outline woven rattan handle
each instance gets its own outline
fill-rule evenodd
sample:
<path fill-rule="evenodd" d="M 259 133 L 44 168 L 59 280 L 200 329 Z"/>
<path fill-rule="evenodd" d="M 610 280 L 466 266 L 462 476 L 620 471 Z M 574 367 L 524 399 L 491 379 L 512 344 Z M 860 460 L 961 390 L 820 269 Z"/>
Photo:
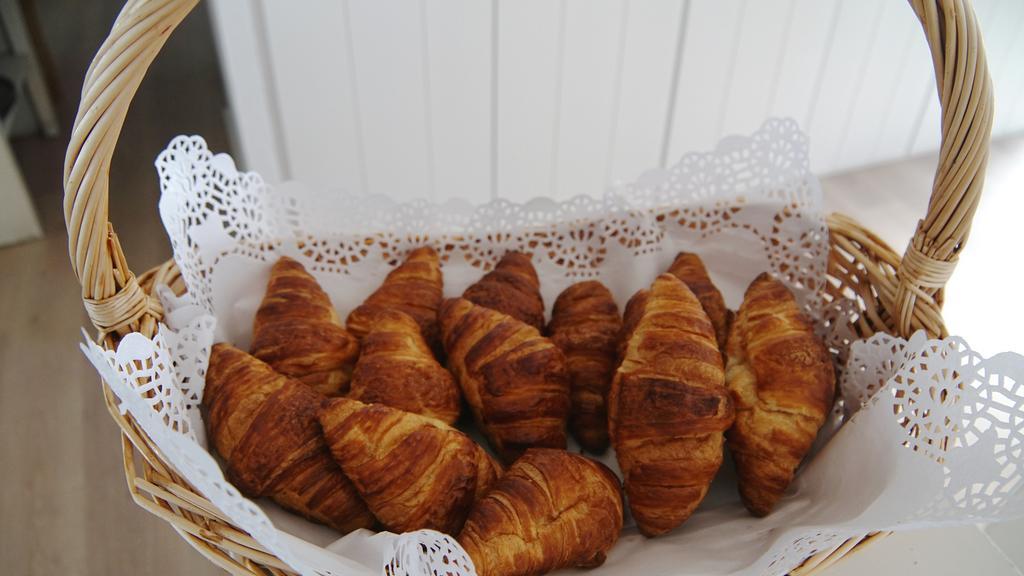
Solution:
<path fill-rule="evenodd" d="M 139 288 L 108 221 L 109 166 L 129 104 L 145 73 L 168 36 L 194 6 L 197 0 L 129 0 L 88 70 L 65 161 L 65 213 L 71 262 L 82 285 L 83 299 L 94 325 L 104 334 L 151 333 L 160 314 L 159 306 Z M 966 239 L 982 188 L 993 113 L 992 90 L 977 22 L 967 0 L 909 0 L 924 27 L 933 58 L 942 110 L 942 143 L 939 164 L 926 217 L 920 222 L 899 268 L 897 284 L 885 305 L 894 324 L 890 329 L 904 336 L 921 327 L 936 335 L 944 332 L 940 310 L 942 289 L 951 274 Z"/>

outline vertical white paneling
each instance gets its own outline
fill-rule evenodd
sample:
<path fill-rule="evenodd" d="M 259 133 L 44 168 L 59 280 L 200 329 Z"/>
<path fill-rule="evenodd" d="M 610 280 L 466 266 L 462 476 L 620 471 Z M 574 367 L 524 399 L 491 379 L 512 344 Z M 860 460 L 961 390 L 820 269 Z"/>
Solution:
<path fill-rule="evenodd" d="M 999 81 L 994 84 L 996 105 L 995 122 L 993 136 L 1007 134 L 1012 128 L 1012 117 L 1015 98 L 1019 97 L 1018 87 L 1024 74 L 1024 2 L 1017 0 L 1005 3 L 1009 5 L 1004 11 L 1002 18 L 1007 24 L 994 31 L 993 45 L 988 45 L 991 75 Z"/>
<path fill-rule="evenodd" d="M 681 17 L 686 0 L 646 0 L 629 2 L 627 23 L 622 58 L 622 74 L 619 86 L 618 112 L 612 136 L 612 160 L 609 181 L 628 181 L 634 179 L 644 171 L 658 167 L 663 141 Z"/>
<path fill-rule="evenodd" d="M 1002 133 L 1010 133 L 1024 130 L 1024 105 L 1020 104 L 1024 96 L 1024 34 L 1018 34 L 1008 58 L 1008 63 L 1003 72 L 1004 78 L 1000 79 L 1013 84 L 1006 89 L 1008 96 L 1006 100 L 997 103 L 996 120 L 1002 129 Z"/>
<path fill-rule="evenodd" d="M 278 133 L 276 115 L 282 111 L 273 97 L 274 86 L 267 76 L 267 62 L 263 59 L 266 53 L 264 27 L 258 5 L 254 2 L 240 2 L 233 0 L 214 0 L 210 6 L 211 19 L 228 98 L 231 106 L 232 124 L 236 137 L 235 152 L 241 168 L 258 171 L 268 182 L 278 182 L 288 176 L 282 157 L 284 146 Z"/>
<path fill-rule="evenodd" d="M 1008 73 L 1013 74 L 1017 85 L 1009 101 L 997 104 L 997 120 L 1007 125 L 1007 132 L 1019 132 L 1024 131 L 1024 97 L 1024 34 L 1019 34 L 1010 57 L 1012 65 L 1008 67 Z M 999 105 L 1003 107 L 1004 112 L 1000 114 Z"/>
<path fill-rule="evenodd" d="M 340 188 L 350 192 L 364 191 L 364 169 L 358 111 L 356 104 L 353 63 L 348 36 L 342 32 L 348 29 L 347 15 L 343 4 L 333 0 L 308 0 L 301 10 L 279 0 L 263 0 L 263 8 L 267 23 L 267 39 L 281 122 L 282 138 L 291 172 L 290 177 L 317 187 Z"/>
<path fill-rule="evenodd" d="M 1007 87 L 1007 99 L 996 102 L 996 115 L 995 119 L 1001 129 L 1001 133 L 1019 132 L 1024 130 L 1024 75 L 1024 33 L 1021 29 L 1024 23 L 1018 26 L 1014 41 L 1006 58 L 1006 63 L 1002 70 L 1003 77 L 998 80 L 1012 85 Z M 1014 7 L 1018 11 L 1024 11 L 1024 2 L 1017 2 Z"/>
<path fill-rule="evenodd" d="M 849 114 L 846 132 L 835 136 L 842 139 L 838 154 L 828 169 L 838 170 L 879 160 L 879 145 L 891 140 L 901 147 L 905 147 L 906 137 L 914 130 L 922 103 L 920 95 L 927 86 L 933 70 L 926 43 L 918 20 L 908 5 L 898 2 L 885 2 L 874 41 L 870 46 L 863 46 L 869 54 L 861 88 Z M 888 153 L 903 153 L 902 149 L 888 149 Z"/>
<path fill-rule="evenodd" d="M 897 2 L 891 8 L 897 8 L 894 19 L 906 21 L 905 31 L 896 32 L 902 36 L 895 39 L 889 31 L 880 32 L 874 53 L 877 59 L 869 65 L 864 98 L 876 100 L 881 97 L 880 101 L 873 105 L 879 124 L 866 162 L 875 162 L 900 157 L 906 154 L 909 140 L 916 132 L 928 104 L 927 98 L 935 98 L 934 71 L 931 56 L 923 29 L 912 9 L 907 5 Z M 878 42 L 905 43 L 896 77 L 891 84 L 882 83 L 873 66 L 888 66 L 877 62 L 878 58 L 885 63 L 890 57 L 885 49 Z M 850 156 L 858 156 L 860 148 L 865 142 L 858 139 L 868 134 L 852 128 L 848 139 Z M 855 110 L 856 119 L 851 121 L 851 127 L 856 127 L 862 122 L 871 122 L 864 117 L 872 113 L 872 106 Z M 889 25 L 897 25 L 886 16 Z M 890 56 L 895 60 L 897 55 Z M 887 12 L 892 10 L 887 6 Z"/>
<path fill-rule="evenodd" d="M 786 39 L 769 110 L 770 116 L 791 117 L 798 121 L 802 129 L 807 130 L 807 121 L 823 66 L 829 52 L 838 13 L 839 0 L 794 0 L 790 30 Z"/>
<path fill-rule="evenodd" d="M 741 13 L 747 0 L 691 0 L 686 24 L 678 90 L 675 101 L 667 161 L 670 165 L 687 152 L 712 148 L 719 139 L 734 58 L 736 51 Z"/>
<path fill-rule="evenodd" d="M 582 194 L 600 196 L 606 187 L 612 134 L 619 104 L 617 89 L 622 68 L 621 44 L 629 16 L 624 11 L 626 0 L 567 0 L 565 16 L 565 31 L 563 53 L 558 121 L 557 158 L 553 196 L 561 198 Z"/>
<path fill-rule="evenodd" d="M 457 197 L 483 202 L 490 197 L 491 175 L 491 76 L 492 40 L 491 36 L 492 2 L 477 0 L 449 0 L 444 2 L 427 2 L 426 7 L 429 99 L 435 195 L 440 199 Z"/>
<path fill-rule="evenodd" d="M 514 200 L 522 200 L 552 193 L 554 168 L 557 164 L 556 151 L 560 82 L 564 30 L 565 0 L 516 0 L 498 2 L 497 35 L 496 153 L 497 157 L 496 187 L 498 196 Z"/>
<path fill-rule="evenodd" d="M 724 121 L 719 134 L 747 134 L 757 129 L 767 117 L 779 70 L 792 17 L 793 0 L 750 1 L 743 11 L 729 91 L 726 95 Z"/>
<path fill-rule="evenodd" d="M 939 141 L 940 117 L 928 49 L 912 8 L 897 0 L 309 0 L 298 6 L 276 0 L 214 1 L 211 8 L 243 166 L 261 171 L 271 182 L 291 177 L 319 186 L 392 195 L 397 198 L 458 196 L 477 201 L 496 195 L 520 201 L 537 195 L 599 194 L 612 181 L 632 179 L 657 164 L 674 162 L 686 151 L 709 149 L 728 133 L 750 133 L 768 116 L 793 116 L 810 135 L 813 167 L 820 172 L 845 169 L 934 149 Z M 1024 0 L 974 0 L 983 30 L 997 97 L 996 135 L 1024 128 Z"/>
<path fill-rule="evenodd" d="M 810 145 L 811 167 L 815 170 L 825 170 L 836 165 L 843 135 L 850 126 L 850 115 L 854 104 L 866 90 L 863 81 L 866 74 L 868 58 L 872 43 L 876 40 L 881 10 L 886 0 L 859 0 L 855 2 L 842 2 L 827 61 L 820 79 L 815 99 L 812 103 L 807 128 Z"/>
<path fill-rule="evenodd" d="M 429 95 L 426 89 L 425 48 L 423 5 L 422 0 L 348 0 L 349 22 L 355 65 L 355 84 L 357 88 L 369 192 L 389 195 L 397 199 L 408 199 L 433 195 L 428 108 Z"/>
<path fill-rule="evenodd" d="M 938 149 L 941 139 L 941 112 L 939 98 L 933 81 L 927 92 L 925 104 L 925 110 L 919 122 L 919 126 L 916 132 L 910 135 L 911 144 L 908 151 L 909 155 L 916 155 Z"/>

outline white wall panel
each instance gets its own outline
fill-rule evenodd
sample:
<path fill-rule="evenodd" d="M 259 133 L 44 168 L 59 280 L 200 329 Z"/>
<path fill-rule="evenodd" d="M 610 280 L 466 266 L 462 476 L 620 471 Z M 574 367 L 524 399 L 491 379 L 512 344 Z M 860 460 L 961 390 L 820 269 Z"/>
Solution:
<path fill-rule="evenodd" d="M 890 26 L 900 19 L 906 20 L 905 31 L 894 37 L 888 31 L 880 34 L 873 52 L 886 59 L 888 42 L 902 42 L 906 49 L 900 57 L 899 71 L 892 84 L 871 82 L 864 93 L 865 99 L 875 99 L 871 107 L 861 107 L 859 114 L 872 114 L 881 120 L 878 133 L 868 149 L 868 159 L 864 162 L 879 162 L 902 157 L 908 152 L 912 135 L 916 133 L 930 99 L 936 99 L 933 64 L 923 29 L 913 12 L 896 1 L 892 7 L 900 8 L 890 21 Z M 859 146 L 865 144 L 850 135 L 851 154 L 858 154 Z M 869 75 L 874 74 L 874 64 L 869 64 Z"/>
<path fill-rule="evenodd" d="M 477 0 L 446 0 L 425 3 L 428 82 L 430 108 L 431 146 L 435 194 L 439 197 L 487 198 L 491 189 L 491 140 L 492 2 Z"/>
<path fill-rule="evenodd" d="M 999 23 L 992 26 L 992 40 L 987 45 L 992 76 L 1000 81 L 994 83 L 996 107 L 994 134 L 998 135 L 1010 132 L 1014 128 L 1012 120 L 1013 108 L 1020 95 L 1019 87 L 1024 78 L 1024 73 L 1020 73 L 1024 66 L 1024 1 L 1018 0 L 1004 1 Z"/>
<path fill-rule="evenodd" d="M 424 51 L 426 46 L 424 34 L 422 0 L 348 0 L 349 27 L 336 30 L 335 34 L 350 32 L 355 65 L 355 78 L 367 173 L 366 184 L 369 192 L 384 194 L 401 199 L 433 196 L 434 185 L 430 155 L 430 134 Z"/>
<path fill-rule="evenodd" d="M 862 87 L 852 105 L 841 139 L 837 154 L 831 164 L 834 169 L 842 169 L 879 161 L 905 153 L 906 135 L 914 129 L 922 105 L 921 94 L 928 88 L 933 69 L 921 26 L 911 10 L 899 2 L 886 2 L 883 6 L 874 42 L 862 46 L 868 54 Z M 878 154 L 883 145 L 888 148 L 884 154 Z"/>
<path fill-rule="evenodd" d="M 316 186 L 335 187 L 354 192 L 364 191 L 365 170 L 358 106 L 355 101 L 355 82 L 352 53 L 348 34 L 338 34 L 349 26 L 346 4 L 332 0 L 308 0 L 303 5 L 303 10 L 295 10 L 294 6 L 275 0 L 262 0 L 266 24 L 266 38 L 281 123 L 281 145 L 286 154 L 290 177 Z"/>
<path fill-rule="evenodd" d="M 768 116 L 787 37 L 791 31 L 790 26 L 794 6 L 792 0 L 775 0 L 768 2 L 754 0 L 746 4 L 743 10 L 728 90 L 724 97 L 724 121 L 717 131 L 719 135 L 732 134 L 747 134 L 757 129 Z"/>
<path fill-rule="evenodd" d="M 792 19 L 784 46 L 778 73 L 768 113 L 772 116 L 795 118 L 806 130 L 809 114 L 814 102 L 819 76 L 828 57 L 834 30 L 837 23 L 839 0 L 795 0 L 792 9 Z"/>
<path fill-rule="evenodd" d="M 498 0 L 497 45 L 496 145 L 497 163 L 495 176 L 498 196 L 518 200 L 554 193 L 557 130 L 560 125 L 558 113 L 561 103 L 559 91 L 565 28 L 566 0 L 526 0 L 504 1 Z"/>
<path fill-rule="evenodd" d="M 850 128 L 851 114 L 855 105 L 869 89 L 864 82 L 872 44 L 877 40 L 883 5 L 890 0 L 859 0 L 855 2 L 840 2 L 839 15 L 831 40 L 831 47 L 820 77 L 815 99 L 812 103 L 806 127 L 810 141 L 811 167 L 815 170 L 824 170 L 837 166 L 843 137 Z"/>
<path fill-rule="evenodd" d="M 737 50 L 742 13 L 749 0 L 691 0 L 687 19 L 679 73 L 679 84 L 674 107 L 667 163 L 674 163 L 686 152 L 713 147 L 721 135 L 721 129 L 726 112 L 725 104 L 732 75 L 732 69 Z"/>
<path fill-rule="evenodd" d="M 558 92 L 560 96 L 556 148 L 556 155 L 553 159 L 555 175 L 551 195 L 560 198 L 581 194 L 600 195 L 604 190 L 608 175 L 613 135 L 619 102 L 619 86 L 623 64 L 621 47 L 628 23 L 625 0 L 567 0 L 565 16 L 565 32 Z"/>
<path fill-rule="evenodd" d="M 255 1 L 213 0 L 209 10 L 230 109 L 236 157 L 241 169 L 258 171 L 268 182 L 277 182 L 291 177 L 282 159 L 284 146 L 281 140 L 278 114 L 282 111 L 275 99 L 275 84 L 267 74 L 269 47 L 266 42 L 264 20 L 260 5 Z"/>
<path fill-rule="evenodd" d="M 619 86 L 618 111 L 613 132 L 612 161 L 608 178 L 610 182 L 632 180 L 645 171 L 659 167 L 666 133 L 666 122 L 672 90 L 672 83 L 682 19 L 687 0 L 645 0 L 627 2 L 628 12 L 622 58 L 622 72 Z"/>
<path fill-rule="evenodd" d="M 244 166 L 261 171 L 272 181 L 291 176 L 319 185 L 411 198 L 417 196 L 526 199 L 538 195 L 561 197 L 582 193 L 599 194 L 609 182 L 632 179 L 651 167 L 676 161 L 684 152 L 708 149 L 728 133 L 750 133 L 768 116 L 793 116 L 810 136 L 813 168 L 821 172 L 846 169 L 936 148 L 940 123 L 929 52 L 911 7 L 898 0 L 310 0 L 299 4 L 273 0 L 214 0 L 212 12 Z M 1024 128 L 1024 0 L 975 0 L 997 91 L 996 134 Z"/>

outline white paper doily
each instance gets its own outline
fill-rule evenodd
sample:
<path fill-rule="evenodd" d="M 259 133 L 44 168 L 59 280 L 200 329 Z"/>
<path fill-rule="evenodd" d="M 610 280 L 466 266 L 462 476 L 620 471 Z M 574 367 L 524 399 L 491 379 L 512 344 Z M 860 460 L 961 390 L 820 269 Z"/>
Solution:
<path fill-rule="evenodd" d="M 831 305 L 825 315 L 816 291 L 823 283 L 828 246 L 818 185 L 808 169 L 806 141 L 791 121 L 770 121 L 751 137 L 725 139 L 714 152 L 690 155 L 669 170 L 655 172 L 597 198 L 578 197 L 562 203 L 538 199 L 521 205 L 498 200 L 478 207 L 464 202 L 399 204 L 380 197 L 360 198 L 288 186 L 272 191 L 257 175 L 238 173 L 228 156 L 211 154 L 200 138 L 176 138 L 157 161 L 163 195 L 159 206 L 190 295 L 179 300 L 162 290 L 167 323 L 152 340 L 133 333 L 124 339 L 115 354 L 88 342 L 82 348 L 122 403 L 173 466 L 237 525 L 301 574 L 435 574 L 472 575 L 471 562 L 452 539 L 428 530 L 399 536 L 358 531 L 323 548 L 300 525 L 281 532 L 261 506 L 239 495 L 207 452 L 198 406 L 210 344 L 223 338 L 245 347 L 270 266 L 280 253 L 299 258 L 318 277 L 342 315 L 361 301 L 408 248 L 428 242 L 443 254 L 447 295 L 458 294 L 508 248 L 532 251 L 548 305 L 570 283 L 585 276 L 604 280 L 620 304 L 667 266 L 678 249 L 700 252 L 732 308 L 739 303 L 744 288 L 761 270 L 770 270 L 794 290 L 847 364 L 841 379 L 840 403 L 820 436 L 817 449 L 776 511 L 766 519 L 752 519 L 737 501 L 730 465 L 725 466 L 702 507 L 680 530 L 650 541 L 628 527 L 598 573 L 695 574 L 699 573 L 784 574 L 809 557 L 869 532 L 948 523 L 989 521 L 1023 515 L 1024 357 L 1008 353 L 985 359 L 971 351 L 961 339 L 930 340 L 919 334 L 907 341 L 881 334 L 853 345 L 842 311 L 856 308 Z"/>

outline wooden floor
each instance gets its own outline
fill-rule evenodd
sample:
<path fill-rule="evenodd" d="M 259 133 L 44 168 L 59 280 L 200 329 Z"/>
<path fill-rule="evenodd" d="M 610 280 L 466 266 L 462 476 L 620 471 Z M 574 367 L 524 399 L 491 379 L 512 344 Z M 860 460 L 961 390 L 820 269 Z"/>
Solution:
<path fill-rule="evenodd" d="M 129 498 L 121 471 L 118 434 L 102 403 L 97 376 L 78 351 L 79 328 L 88 324 L 82 309 L 78 284 L 69 269 L 61 210 L 63 141 L 27 140 L 14 144 L 47 234 L 43 240 L 0 250 L 0 317 L 5 328 L 0 335 L 0 564 L 9 575 L 212 574 L 216 571 L 161 521 L 138 509 Z M 174 35 L 136 97 L 112 167 L 110 218 L 120 235 L 133 270 L 141 271 L 169 257 L 169 248 L 157 215 L 157 181 L 151 162 L 173 134 L 201 133 L 215 150 L 229 150 L 222 115 L 224 100 L 205 14 L 196 13 Z M 847 212 L 870 224 L 895 246 L 903 247 L 925 207 L 934 158 L 920 159 L 825 179 L 828 207 Z M 60 18 L 44 18 L 45 32 L 55 54 L 63 87 L 62 117 L 69 127 L 83 71 L 115 14 L 116 2 L 39 1 L 41 14 L 58 13 Z M 942 532 L 943 537 L 902 535 L 863 553 L 862 567 L 889 566 L 878 553 L 905 554 L 908 547 L 946 569 L 962 565 L 979 573 L 1003 573 L 1007 566 L 962 559 L 948 542 L 963 533 Z M 992 158 L 992 200 L 982 210 L 998 216 L 1021 191 L 1014 167 L 1024 165 L 1024 138 L 997 143 Z M 1016 527 L 985 538 L 1014 540 L 1024 535 L 1024 523 Z M 981 539 L 974 550 L 997 557 L 997 550 L 971 528 L 969 536 Z M 1020 305 L 997 300 L 989 306 L 1005 306 L 1009 314 L 1020 314 Z M 986 245 L 987 259 L 1000 259 L 1020 247 L 1000 253 Z M 1013 272 L 999 268 L 992 277 L 1006 281 Z M 1005 342 L 1002 348 L 1024 349 L 1019 339 Z"/>
<path fill-rule="evenodd" d="M 5 329 L 0 332 L 0 564 L 7 575 L 122 575 L 215 574 L 219 572 L 160 520 L 140 510 L 130 499 L 121 468 L 118 430 L 104 409 L 96 373 L 78 350 L 80 327 L 89 325 L 80 301 L 80 288 L 68 264 L 66 235 L 63 224 L 61 179 L 65 140 L 28 139 L 13 143 L 47 236 L 42 240 L 0 250 L 0 315 Z M 140 272 L 170 257 L 170 248 L 157 214 L 158 186 L 153 164 L 156 155 L 175 134 L 201 133 L 215 150 L 229 149 L 222 116 L 225 103 L 207 16 L 200 5 L 170 40 L 134 100 L 111 169 L 110 218 L 119 233 L 132 269 Z M 37 0 L 47 41 L 53 51 L 61 84 L 61 113 L 64 131 L 70 130 L 85 69 L 115 17 L 120 2 L 112 0 L 82 2 Z"/>

